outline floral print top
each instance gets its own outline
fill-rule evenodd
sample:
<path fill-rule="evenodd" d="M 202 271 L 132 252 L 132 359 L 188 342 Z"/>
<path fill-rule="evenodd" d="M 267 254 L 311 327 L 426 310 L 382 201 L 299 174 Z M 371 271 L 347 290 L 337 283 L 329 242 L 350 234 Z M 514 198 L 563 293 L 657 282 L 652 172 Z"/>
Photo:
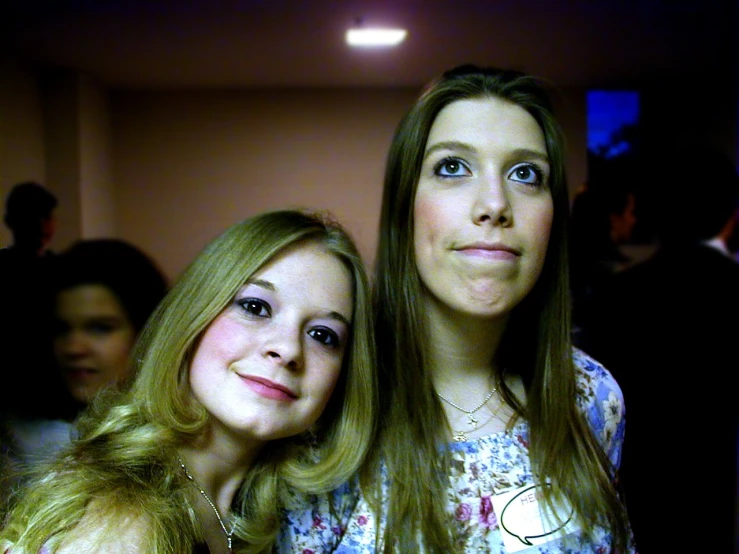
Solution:
<path fill-rule="evenodd" d="M 511 553 L 538 554 L 585 553 L 603 554 L 611 552 L 612 536 L 607 529 L 597 528 L 593 536 L 587 536 L 579 530 L 566 506 L 559 508 L 560 519 L 542 517 L 536 501 L 536 487 L 543 485 L 534 482 L 528 452 L 529 430 L 526 421 L 521 421 L 510 430 L 465 442 L 454 442 L 447 446 L 452 452 L 452 472 L 446 499 L 449 512 L 454 515 L 457 553 Z M 378 521 L 355 484 L 347 484 L 332 493 L 331 502 L 321 497 L 304 498 L 293 493 L 289 495 L 277 551 L 283 553 L 318 554 L 333 552 L 342 554 L 375 552 L 377 539 L 384 529 L 384 520 Z M 608 455 L 615 469 L 619 467 L 625 427 L 623 397 L 618 384 L 604 367 L 580 350 L 574 349 L 574 359 L 578 374 L 578 403 Z M 386 478 L 383 490 L 387 492 L 388 482 Z"/>

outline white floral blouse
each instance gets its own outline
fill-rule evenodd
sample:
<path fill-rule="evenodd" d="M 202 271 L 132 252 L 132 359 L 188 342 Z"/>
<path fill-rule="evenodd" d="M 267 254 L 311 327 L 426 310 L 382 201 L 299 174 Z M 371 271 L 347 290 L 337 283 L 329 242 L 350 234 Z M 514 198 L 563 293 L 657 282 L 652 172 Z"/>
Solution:
<path fill-rule="evenodd" d="M 541 485 L 534 482 L 528 452 L 528 423 L 520 422 L 511 430 L 464 442 L 455 442 L 448 445 L 452 452 L 452 473 L 446 499 L 449 511 L 455 515 L 458 553 L 587 553 L 603 554 L 611 552 L 612 537 L 607 529 L 598 528 L 592 537 L 586 536 L 569 517 L 566 506 L 557 513 L 563 517 L 556 522 L 541 516 L 534 489 Z M 332 552 L 341 554 L 374 552 L 376 538 L 384 530 L 384 521 L 378 521 L 355 485 L 349 483 L 333 493 L 331 506 L 326 498 L 306 498 L 291 494 L 287 504 L 277 553 L 321 554 Z M 573 355 L 578 371 L 578 403 L 605 449 L 615 469 L 619 467 L 625 427 L 623 397 L 618 384 L 604 367 L 577 348 Z"/>

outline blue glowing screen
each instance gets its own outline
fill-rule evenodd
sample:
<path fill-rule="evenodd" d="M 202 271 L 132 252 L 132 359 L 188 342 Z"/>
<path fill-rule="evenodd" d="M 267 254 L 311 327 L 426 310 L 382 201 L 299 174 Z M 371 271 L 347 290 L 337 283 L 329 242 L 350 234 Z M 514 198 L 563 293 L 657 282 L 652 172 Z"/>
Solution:
<path fill-rule="evenodd" d="M 615 91 L 593 90 L 587 92 L 587 132 L 588 150 L 604 158 L 612 158 L 624 154 L 630 153 L 635 146 L 640 110 L 639 93 L 631 91 Z"/>

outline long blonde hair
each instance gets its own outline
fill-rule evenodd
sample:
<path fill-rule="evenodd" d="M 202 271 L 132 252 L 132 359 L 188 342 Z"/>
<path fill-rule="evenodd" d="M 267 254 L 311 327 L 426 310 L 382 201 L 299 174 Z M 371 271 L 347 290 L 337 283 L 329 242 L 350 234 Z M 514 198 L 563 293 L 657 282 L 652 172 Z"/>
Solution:
<path fill-rule="evenodd" d="M 545 501 L 551 504 L 559 495 L 569 499 L 587 530 L 602 522 L 612 527 L 619 548 L 625 546 L 629 532 L 624 509 L 612 482 L 612 466 L 576 404 L 576 377 L 571 348 L 566 229 L 569 210 L 562 135 L 552 111 L 546 87 L 536 78 L 514 71 L 463 66 L 448 72 L 429 85 L 398 126 L 387 159 L 375 275 L 376 332 L 383 404 L 378 449 L 362 472 L 362 484 L 379 509 L 376 475 L 381 462 L 386 463 L 391 482 L 384 540 L 384 553 L 416 551 L 419 535 L 427 552 L 454 552 L 453 523 L 442 499 L 448 486 L 449 458 L 447 449 L 440 449 L 448 426 L 428 369 L 428 336 L 418 299 L 423 296 L 413 245 L 413 206 L 427 139 L 436 116 L 446 105 L 462 99 L 494 97 L 524 108 L 538 123 L 544 135 L 551 168 L 550 186 L 555 213 L 544 268 L 533 290 L 513 312 L 497 355 L 500 367 L 514 368 L 522 374 L 528 402 L 523 407 L 497 374 L 496 381 L 505 401 L 515 410 L 515 417 L 525 417 L 530 427 L 530 458 L 538 480 L 551 480 L 553 487 L 544 489 Z"/>
<path fill-rule="evenodd" d="M 193 440 L 204 429 L 209 413 L 190 396 L 187 376 L 191 358 L 202 333 L 252 275 L 285 248 L 302 241 L 316 241 L 337 257 L 352 273 L 354 295 L 352 333 L 336 388 L 311 437 L 297 436 L 270 442 L 262 450 L 233 501 L 234 552 L 269 552 L 278 530 L 281 491 L 288 485 L 309 493 L 325 493 L 351 477 L 364 459 L 375 425 L 377 391 L 369 287 L 363 263 L 349 235 L 336 222 L 324 214 L 284 209 L 255 216 L 234 225 L 210 243 L 186 270 L 146 324 L 134 350 L 133 362 L 137 376 L 130 388 L 119 396 L 100 396 L 78 423 L 82 438 L 34 478 L 15 503 L 0 537 L 22 551 L 37 552 L 43 544 L 56 547 L 84 516 L 90 503 L 102 498 L 109 521 L 119 521 L 132 514 L 145 519 L 149 553 L 183 554 L 203 539 L 188 496 L 188 488 L 176 459 L 176 448 Z"/>

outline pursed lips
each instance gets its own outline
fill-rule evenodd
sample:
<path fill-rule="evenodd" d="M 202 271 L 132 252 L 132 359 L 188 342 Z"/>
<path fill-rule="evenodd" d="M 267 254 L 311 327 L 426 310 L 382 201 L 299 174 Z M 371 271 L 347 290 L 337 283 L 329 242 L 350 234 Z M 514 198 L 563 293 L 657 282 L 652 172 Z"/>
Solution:
<path fill-rule="evenodd" d="M 501 243 L 475 242 L 459 246 L 456 246 L 452 249 L 466 255 L 476 256 L 493 259 L 511 259 L 521 255 L 520 250 L 514 248 Z"/>

